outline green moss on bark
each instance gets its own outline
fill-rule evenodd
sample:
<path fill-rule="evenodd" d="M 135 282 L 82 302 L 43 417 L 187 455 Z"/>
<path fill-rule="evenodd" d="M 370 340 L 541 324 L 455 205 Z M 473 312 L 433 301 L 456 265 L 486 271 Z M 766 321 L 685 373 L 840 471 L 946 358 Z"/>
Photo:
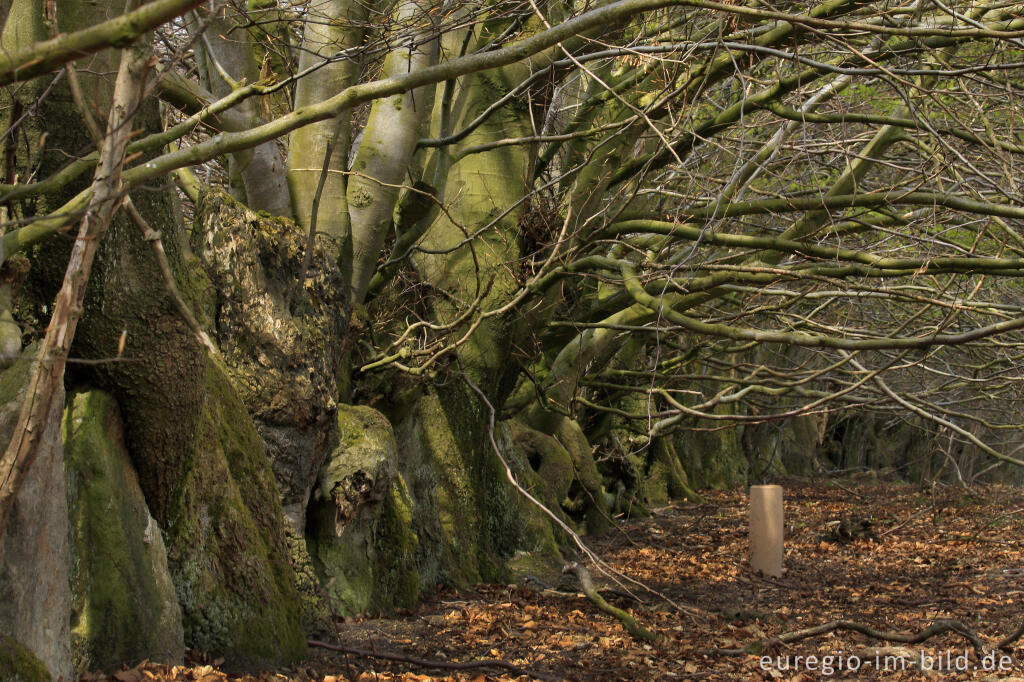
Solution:
<path fill-rule="evenodd" d="M 38 351 L 38 345 L 33 345 L 25 351 L 24 356 L 25 360 L 15 364 L 0 373 L 0 405 L 7 404 L 17 399 L 19 394 L 28 383 L 33 363 L 29 358 L 34 358 Z"/>
<path fill-rule="evenodd" d="M 582 513 L 587 531 L 595 534 L 607 531 L 610 527 L 609 512 L 613 508 L 614 497 L 605 488 L 594 459 L 592 446 L 577 422 L 569 419 L 562 419 L 554 435 L 571 456 L 576 476 L 576 482 L 571 497 L 578 511 Z"/>
<path fill-rule="evenodd" d="M 507 443 L 503 452 L 519 484 L 574 530 L 586 531 L 584 519 L 586 506 L 576 499 L 579 494 L 586 496 L 586 491 L 579 482 L 576 465 L 571 454 L 556 438 L 533 429 L 519 421 L 512 420 L 498 426 Z M 554 524 L 550 517 L 522 495 L 517 495 L 523 524 L 523 547 L 512 560 L 510 567 L 514 573 L 544 573 L 552 575 L 563 565 L 560 549 L 569 541 L 568 535 Z"/>
<path fill-rule="evenodd" d="M 487 430 L 488 413 L 465 385 L 458 383 L 432 388 L 412 399 L 411 405 L 400 407 L 392 417 L 399 445 L 399 470 L 409 489 L 414 528 L 419 541 L 417 563 L 422 589 L 431 589 L 440 583 L 467 585 L 482 581 L 501 581 L 509 578 L 509 561 L 520 552 L 556 548 L 550 525 L 510 484 L 503 466 L 493 450 Z M 499 424 L 495 438 L 513 469 L 525 472 L 530 465 L 517 463 L 507 427 Z M 524 483 L 531 488 L 535 480 Z"/>
<path fill-rule="evenodd" d="M 404 481 L 399 475 L 394 481 L 381 511 L 374 543 L 377 556 L 375 563 L 376 584 L 378 603 L 385 603 L 390 606 L 411 607 L 417 602 L 419 591 L 419 575 L 416 566 L 418 539 L 413 530 L 413 521 L 410 495 Z"/>
<path fill-rule="evenodd" d="M 518 483 L 570 526 L 574 525 L 572 519 L 565 514 L 560 504 L 570 490 L 574 474 L 569 455 L 556 441 L 515 421 L 498 424 L 497 438 L 504 456 Z M 554 524 L 548 515 L 523 495 L 515 493 L 521 521 L 521 538 L 519 548 L 507 562 L 507 567 L 514 576 L 533 575 L 554 583 L 564 563 L 561 548 L 569 543 L 569 536 Z"/>
<path fill-rule="evenodd" d="M 648 505 L 663 505 L 674 499 L 685 498 L 693 502 L 700 503 L 704 501 L 690 486 L 688 478 L 671 439 L 666 437 L 660 437 L 653 442 L 646 453 L 646 469 L 641 485 L 645 501 Z"/>
<path fill-rule="evenodd" d="M 401 477 L 395 477 L 374 518 L 357 519 L 348 525 L 338 538 L 327 529 L 334 524 L 334 518 L 326 518 L 329 506 L 319 506 L 310 521 L 313 532 L 310 542 L 329 602 L 338 615 L 353 615 L 358 613 L 386 611 L 396 607 L 410 607 L 416 604 L 420 587 L 419 575 L 416 565 L 418 539 L 413 529 L 413 521 L 408 491 Z"/>
<path fill-rule="evenodd" d="M 518 421 L 512 421 L 507 423 L 515 452 L 518 458 L 525 458 L 534 477 L 524 470 L 521 475 L 531 477 L 531 484 L 535 483 L 538 496 L 552 508 L 557 508 L 563 499 L 567 497 L 575 475 L 573 460 L 567 450 L 553 437 L 530 428 Z"/>
<path fill-rule="evenodd" d="M 737 429 L 727 429 L 718 431 L 680 431 L 673 444 L 678 454 L 689 481 L 695 488 L 726 488 L 746 483 L 749 465 Z M 721 406 L 715 409 L 720 413 L 725 412 L 726 408 Z"/>
<path fill-rule="evenodd" d="M 319 576 L 315 570 L 314 561 L 309 552 L 309 544 L 306 538 L 287 523 L 285 528 L 289 550 L 289 554 L 295 573 L 296 587 L 300 600 L 300 606 L 303 629 L 308 633 L 327 631 L 331 628 L 331 610 Z"/>
<path fill-rule="evenodd" d="M 247 665 L 296 660 L 305 654 L 305 643 L 293 570 L 290 565 L 278 492 L 260 439 L 221 366 L 208 359 L 205 374 L 205 399 L 200 422 L 193 435 L 194 462 L 173 505 L 168 531 L 169 556 L 185 626 L 185 640 L 190 646 L 226 657 L 230 663 Z"/>
<path fill-rule="evenodd" d="M 403 480 L 396 475 L 397 448 L 391 425 L 383 415 L 370 407 L 342 405 L 337 414 L 338 443 L 320 471 L 307 518 L 308 545 L 329 603 L 337 614 L 346 615 L 415 604 L 419 586 L 416 558 L 417 537 L 414 532 L 408 491 Z"/>
<path fill-rule="evenodd" d="M 0 634 L 0 678 L 6 682 L 51 682 L 51 676 L 45 665 L 28 649 L 7 635 Z"/>
<path fill-rule="evenodd" d="M 465 385 L 453 384 L 424 395 L 417 404 L 421 449 L 432 475 L 425 480 L 433 479 L 436 516 L 444 579 L 462 585 L 480 581 L 501 581 L 508 576 L 504 561 L 522 546 L 523 533 L 516 494 L 507 480 L 504 469 L 492 449 L 486 429 L 488 417 L 483 407 Z"/>
<path fill-rule="evenodd" d="M 184 645 L 180 610 L 168 571 L 162 533 L 150 515 L 123 443 L 123 429 L 116 404 L 108 394 L 95 391 L 73 395 L 64 417 L 65 464 L 73 542 L 72 573 L 72 620 L 71 639 L 76 672 L 114 668 L 124 662 L 146 658 L 162 662 L 181 663 Z"/>

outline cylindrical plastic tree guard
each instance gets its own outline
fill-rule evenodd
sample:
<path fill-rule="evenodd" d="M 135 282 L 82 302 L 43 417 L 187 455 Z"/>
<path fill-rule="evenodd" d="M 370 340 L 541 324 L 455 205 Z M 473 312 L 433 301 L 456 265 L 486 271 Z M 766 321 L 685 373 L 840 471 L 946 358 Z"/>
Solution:
<path fill-rule="evenodd" d="M 781 486 L 774 485 L 751 486 L 750 493 L 749 528 L 750 560 L 752 567 L 767 576 L 781 577 L 783 564 L 783 499 Z"/>

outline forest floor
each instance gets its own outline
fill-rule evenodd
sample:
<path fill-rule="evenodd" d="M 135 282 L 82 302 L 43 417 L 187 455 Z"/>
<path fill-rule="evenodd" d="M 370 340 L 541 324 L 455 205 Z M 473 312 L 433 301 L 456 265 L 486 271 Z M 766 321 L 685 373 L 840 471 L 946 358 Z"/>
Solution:
<path fill-rule="evenodd" d="M 684 608 L 681 612 L 656 595 L 632 585 L 633 599 L 592 568 L 595 581 L 609 602 L 628 610 L 660 639 L 652 644 L 632 639 L 617 620 L 599 611 L 574 585 L 571 576 L 550 589 L 536 582 L 516 585 L 481 585 L 466 591 L 443 590 L 424 599 L 416 610 L 388 618 L 355 618 L 339 624 L 338 641 L 346 647 L 428 661 L 438 665 L 498 659 L 547 680 L 776 680 L 861 679 L 1024 680 L 1024 638 L 999 650 L 996 645 L 1019 628 L 1024 617 L 1024 489 L 1002 486 L 926 487 L 879 482 L 869 477 L 815 482 L 785 481 L 786 571 L 781 579 L 761 577 L 748 566 L 746 491 L 707 491 L 704 505 L 682 503 L 656 511 L 651 517 L 623 522 L 620 530 L 590 541 L 590 546 L 613 568 L 645 584 Z M 532 679 L 492 665 L 460 670 L 310 648 L 311 659 L 298 667 L 245 676 L 224 673 L 194 657 L 191 668 L 146 664 L 108 676 L 87 676 L 82 679 L 124 682 L 195 680 L 200 682 L 293 680 L 302 682 L 467 680 L 472 681 Z M 952 630 L 918 643 L 888 642 L 845 629 L 784 644 L 771 638 L 838 620 L 853 621 L 887 633 L 914 635 L 947 618 L 979 636 L 985 655 L 978 656 L 968 638 Z M 741 648 L 761 640 L 768 645 L 759 654 L 727 655 L 719 650 Z M 847 539 L 843 531 L 853 528 L 873 537 Z"/>

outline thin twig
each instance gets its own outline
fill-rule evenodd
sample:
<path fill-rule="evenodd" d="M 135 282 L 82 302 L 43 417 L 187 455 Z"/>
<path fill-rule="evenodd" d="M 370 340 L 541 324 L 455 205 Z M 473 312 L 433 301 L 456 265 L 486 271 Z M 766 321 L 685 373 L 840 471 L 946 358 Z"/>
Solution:
<path fill-rule="evenodd" d="M 881 631 L 857 622 L 845 620 L 837 620 L 816 626 L 783 634 L 779 636 L 755 641 L 740 649 L 708 649 L 701 652 L 705 654 L 735 656 L 759 654 L 775 643 L 787 644 L 839 630 L 854 631 L 875 639 L 908 644 L 917 644 L 936 636 L 948 632 L 954 632 L 961 635 L 969 641 L 978 655 L 983 656 L 985 652 L 982 641 L 977 634 L 958 621 L 952 620 L 939 620 L 917 634 L 907 634 Z"/>
<path fill-rule="evenodd" d="M 176 308 L 191 330 L 198 341 L 202 345 L 213 355 L 218 355 L 217 349 L 199 323 L 182 297 L 177 287 L 172 270 L 163 247 L 160 232 L 154 230 L 135 207 L 130 197 L 126 197 L 125 204 L 132 221 L 141 231 L 144 239 L 149 242 L 161 272 L 168 292 L 174 302 Z"/>
<path fill-rule="evenodd" d="M 879 538 L 886 536 L 904 527 L 910 523 L 916 518 L 921 516 L 928 511 L 932 507 L 926 507 L 913 514 L 901 523 L 878 534 Z"/>
<path fill-rule="evenodd" d="M 1002 649 L 1008 649 L 1012 647 L 1010 646 L 1024 635 L 1024 622 L 1022 622 L 1020 626 L 1012 633 L 1006 637 L 997 644 L 997 648 Z"/>

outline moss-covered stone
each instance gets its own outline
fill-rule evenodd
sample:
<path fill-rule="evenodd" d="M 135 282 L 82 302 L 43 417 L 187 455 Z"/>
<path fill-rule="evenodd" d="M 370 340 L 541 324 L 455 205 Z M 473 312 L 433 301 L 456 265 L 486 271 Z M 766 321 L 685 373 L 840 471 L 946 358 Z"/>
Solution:
<path fill-rule="evenodd" d="M 64 416 L 65 464 L 72 535 L 72 649 L 76 672 L 114 668 L 125 662 L 147 658 L 160 662 L 181 663 L 184 647 L 181 614 L 168 570 L 162 534 L 148 510 L 124 444 L 123 428 L 117 406 L 108 393 L 93 391 L 73 395 Z"/>
<path fill-rule="evenodd" d="M 419 585 L 415 561 L 417 544 L 407 488 L 396 472 L 397 447 L 391 425 L 382 414 L 367 406 L 340 406 L 337 417 L 338 443 L 320 471 L 307 518 L 308 544 L 329 605 L 335 613 L 344 615 L 415 604 Z"/>
<path fill-rule="evenodd" d="M 45 665 L 38 659 L 32 651 L 25 647 L 9 636 L 0 633 L 0 678 L 6 682 L 50 682 L 51 676 Z"/>
<path fill-rule="evenodd" d="M 183 614 L 186 644 L 227 658 L 230 664 L 247 665 L 296 660 L 305 654 L 305 640 L 301 624 L 301 609 L 287 547 L 279 495 L 261 441 L 222 366 L 208 358 L 205 373 L 204 406 L 200 422 L 193 435 L 194 465 L 187 473 L 171 511 L 167 534 L 169 560 Z"/>

